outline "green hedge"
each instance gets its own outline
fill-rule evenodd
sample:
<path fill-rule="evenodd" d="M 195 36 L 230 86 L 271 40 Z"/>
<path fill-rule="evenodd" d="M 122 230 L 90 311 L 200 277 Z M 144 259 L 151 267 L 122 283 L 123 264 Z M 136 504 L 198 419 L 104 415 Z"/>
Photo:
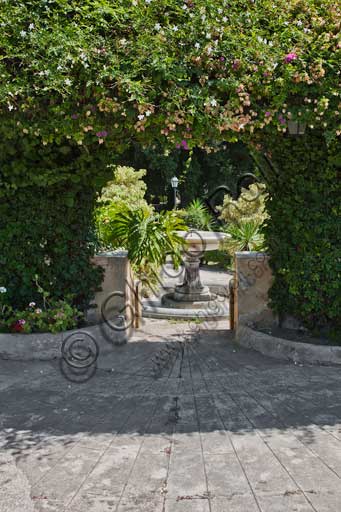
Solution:
<path fill-rule="evenodd" d="M 327 147 L 322 134 L 308 130 L 305 136 L 284 138 L 269 136 L 265 141 L 265 149 L 278 171 L 278 178 L 269 181 L 269 189 L 271 196 L 267 202 L 267 206 L 270 217 L 265 230 L 271 256 L 271 264 L 275 277 L 275 281 L 271 291 L 272 306 L 278 313 L 294 315 L 312 330 L 331 329 L 339 329 L 341 325 L 341 203 L 340 159 L 336 145 Z"/>
<path fill-rule="evenodd" d="M 16 308 L 25 308 L 31 300 L 40 303 L 41 298 L 35 284 L 36 274 L 40 285 L 49 294 L 51 299 L 57 300 L 71 294 L 75 305 L 81 308 L 86 306 L 94 292 L 101 282 L 101 272 L 91 264 L 90 260 L 95 250 L 96 242 L 93 227 L 93 214 L 97 191 L 110 175 L 106 162 L 108 151 L 101 152 L 98 147 L 90 153 L 72 144 L 55 144 L 44 148 L 34 140 L 19 138 L 15 141 L 4 136 L 0 143 L 1 162 L 0 175 L 0 286 L 4 286 L 8 292 L 6 296 L 10 305 Z"/>
<path fill-rule="evenodd" d="M 32 301 L 40 302 L 41 298 L 35 285 L 35 275 L 38 275 L 39 283 L 54 299 L 63 298 L 67 294 L 75 295 L 75 304 L 81 307 L 87 303 L 93 292 L 100 285 L 100 274 L 97 268 L 93 268 L 90 262 L 94 246 L 90 238 L 89 227 L 91 223 L 94 196 L 93 191 L 65 182 L 56 186 L 47 188 L 37 187 L 29 187 L 21 189 L 0 204 L 0 234 L 1 244 L 0 267 L 0 283 L 7 288 L 9 301 L 13 307 L 22 308 Z M 74 201 L 74 205 L 65 205 L 65 196 Z"/>

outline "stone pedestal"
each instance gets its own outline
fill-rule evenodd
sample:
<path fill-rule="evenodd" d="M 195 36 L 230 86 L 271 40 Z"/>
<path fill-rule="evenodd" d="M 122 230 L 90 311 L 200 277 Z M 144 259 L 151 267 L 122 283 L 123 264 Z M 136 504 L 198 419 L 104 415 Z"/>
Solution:
<path fill-rule="evenodd" d="M 269 301 L 268 294 L 272 284 L 272 272 L 269 266 L 269 257 L 266 253 L 245 251 L 235 253 L 235 271 L 233 283 L 234 304 L 233 321 L 236 331 L 240 325 L 256 322 L 260 322 L 264 325 L 273 325 L 277 321 L 268 303 Z"/>
<path fill-rule="evenodd" d="M 110 252 L 104 252 L 96 255 L 93 260 L 94 264 L 102 267 L 104 272 L 101 290 L 96 293 L 90 310 L 88 311 L 87 320 L 93 323 L 106 323 L 117 333 L 123 333 L 128 337 L 134 325 L 136 312 L 135 287 L 132 272 L 126 251 L 114 251 Z"/>
<path fill-rule="evenodd" d="M 181 302 L 190 302 L 207 301 L 212 300 L 212 294 L 207 286 L 202 285 L 200 277 L 200 259 L 196 253 L 188 253 L 185 257 L 184 261 L 185 269 L 184 280 L 182 284 L 176 286 L 173 295 L 173 300 Z"/>

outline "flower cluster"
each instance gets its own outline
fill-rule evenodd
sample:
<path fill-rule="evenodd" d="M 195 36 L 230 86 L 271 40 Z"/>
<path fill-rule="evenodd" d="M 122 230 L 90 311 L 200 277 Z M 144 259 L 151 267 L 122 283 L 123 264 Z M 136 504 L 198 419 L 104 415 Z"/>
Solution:
<path fill-rule="evenodd" d="M 90 12 L 80 6 L 71 17 L 68 7 L 50 8 L 44 13 L 38 0 L 32 0 L 29 13 L 18 1 L 15 7 L 9 0 L 3 0 L 0 21 L 5 28 L 0 34 L 0 44 L 7 57 L 1 63 L 0 114 L 13 121 L 16 136 L 37 138 L 42 145 L 69 140 L 88 147 L 99 143 L 118 152 L 124 149 L 132 137 L 146 144 L 156 140 L 172 147 L 186 140 L 189 147 L 206 145 L 207 140 L 236 140 L 236 132 L 247 136 L 268 126 L 285 133 L 289 121 L 301 117 L 310 126 L 322 128 L 331 138 L 339 134 L 340 89 L 339 58 L 340 53 L 339 28 L 340 6 L 336 0 L 319 1 L 301 0 L 298 13 L 296 0 L 254 2 L 239 0 L 225 4 L 218 0 L 184 1 L 180 10 L 177 0 L 166 2 L 133 2 L 124 8 L 105 0 Z M 314 103 L 320 104 L 322 98 L 329 102 L 327 110 L 315 110 Z M 112 14 L 104 22 L 102 13 L 106 5 Z M 186 137 L 187 126 L 192 128 L 191 137 Z M 271 24 L 264 26 L 264 18 L 271 19 Z M 303 103 L 306 96 L 312 103 Z"/>
<path fill-rule="evenodd" d="M 4 301 L 0 301 L 0 332 L 26 333 L 37 332 L 57 332 L 77 327 L 83 316 L 79 310 L 70 304 L 70 301 L 64 300 L 51 300 L 48 293 L 42 289 L 38 282 L 35 282 L 39 292 L 42 296 L 42 307 L 37 307 L 36 302 L 30 301 L 26 308 L 22 310 L 15 309 Z M 7 292 L 6 287 L 0 286 L 0 294 L 4 296 Z"/>
<path fill-rule="evenodd" d="M 0 332 L 28 333 L 37 332 L 50 332 L 54 333 L 77 327 L 82 317 L 81 313 L 67 302 L 62 300 L 60 301 L 52 301 L 47 308 L 37 308 L 35 303 L 31 302 L 26 309 L 20 311 L 16 310 L 9 306 L 4 306 L 0 320 Z"/>

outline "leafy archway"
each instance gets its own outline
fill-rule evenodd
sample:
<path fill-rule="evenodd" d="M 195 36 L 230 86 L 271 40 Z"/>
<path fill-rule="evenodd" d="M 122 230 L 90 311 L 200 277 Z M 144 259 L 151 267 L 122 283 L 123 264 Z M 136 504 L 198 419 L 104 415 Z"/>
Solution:
<path fill-rule="evenodd" d="M 10 284 L 13 272 L 30 285 L 31 276 L 38 270 L 52 291 L 62 272 L 59 263 L 65 256 L 61 248 L 48 269 L 30 259 L 20 262 L 27 239 L 27 224 L 16 218 L 15 199 L 40 193 L 48 188 L 53 204 L 79 208 L 79 196 L 73 194 L 71 184 L 99 190 L 106 175 L 106 165 L 113 162 L 135 139 L 146 146 L 156 143 L 170 149 L 180 145 L 185 151 L 197 146 L 209 148 L 218 141 L 243 141 L 278 166 L 281 185 L 269 178 L 271 223 L 266 234 L 283 249 L 271 248 L 276 283 L 285 283 L 282 293 L 273 292 L 274 307 L 283 311 L 295 309 L 295 313 L 308 323 L 339 322 L 339 260 L 329 256 L 331 249 L 340 242 L 339 204 L 340 186 L 336 180 L 340 159 L 337 155 L 337 139 L 339 135 L 339 44 L 340 6 L 335 0 L 259 0 L 237 0 L 230 3 L 224 0 L 138 0 L 66 2 L 62 0 L 19 2 L 4 0 L 0 16 L 1 78 L 0 93 L 1 137 L 0 141 L 1 211 L 0 235 L 3 254 L 11 239 L 11 264 L 2 255 L 0 279 L 11 289 L 13 301 L 17 301 L 17 284 Z M 317 249 L 322 266 L 307 273 L 300 267 L 301 285 L 297 283 L 296 260 L 291 253 L 298 238 L 307 240 L 300 255 L 309 268 L 315 265 Z M 41 244 L 45 238 L 32 222 L 29 244 Z M 287 138 L 288 129 L 294 130 L 297 122 L 306 130 L 302 139 Z M 308 215 L 296 216 L 293 200 L 306 202 Z M 335 225 L 334 233 L 328 228 L 318 233 L 316 226 L 322 219 Z M 285 204 L 286 237 L 281 228 L 280 204 Z M 52 204 L 42 201 L 36 215 L 43 217 Z M 328 272 L 332 287 L 321 281 L 321 272 Z M 77 255 L 72 261 L 75 277 L 79 271 Z M 318 247 L 312 242 L 317 235 L 324 240 Z M 315 200 L 308 207 L 307 189 Z M 85 264 L 83 272 L 92 273 L 91 264 Z M 91 222 L 91 215 L 85 215 L 85 226 Z M 317 299 L 322 285 L 324 300 Z"/>

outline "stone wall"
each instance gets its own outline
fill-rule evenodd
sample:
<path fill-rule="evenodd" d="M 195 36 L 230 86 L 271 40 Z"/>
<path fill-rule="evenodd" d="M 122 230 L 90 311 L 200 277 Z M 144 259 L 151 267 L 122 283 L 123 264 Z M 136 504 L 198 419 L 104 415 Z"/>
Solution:
<path fill-rule="evenodd" d="M 238 331 L 238 326 L 260 321 L 263 325 L 273 325 L 276 319 L 268 304 L 268 292 L 272 283 L 272 273 L 268 262 L 269 258 L 267 254 L 258 252 L 237 252 L 235 255 L 235 270 L 233 286 L 234 301 L 233 308 L 233 320 L 234 328 Z"/>

